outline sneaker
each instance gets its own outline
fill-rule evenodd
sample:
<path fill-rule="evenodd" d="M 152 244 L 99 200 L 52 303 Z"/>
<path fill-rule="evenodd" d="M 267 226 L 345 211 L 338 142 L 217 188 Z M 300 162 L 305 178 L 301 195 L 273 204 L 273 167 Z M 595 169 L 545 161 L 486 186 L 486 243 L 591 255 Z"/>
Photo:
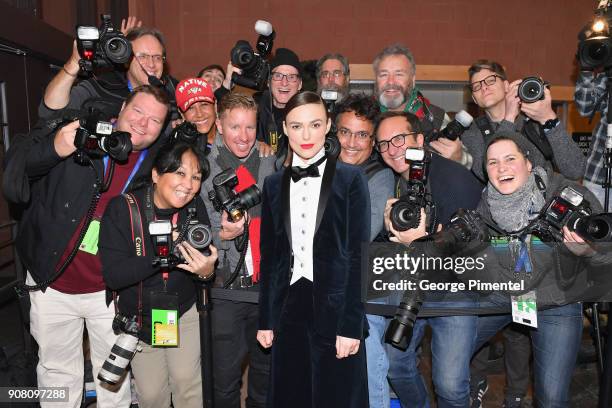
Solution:
<path fill-rule="evenodd" d="M 523 397 L 519 396 L 506 396 L 504 402 L 503 407 L 506 408 L 522 408 Z"/>
<path fill-rule="evenodd" d="M 482 403 L 484 396 L 488 390 L 488 383 L 485 378 L 477 383 L 474 387 L 471 387 L 470 392 L 470 402 L 471 400 L 470 408 L 480 408 L 484 405 Z"/>

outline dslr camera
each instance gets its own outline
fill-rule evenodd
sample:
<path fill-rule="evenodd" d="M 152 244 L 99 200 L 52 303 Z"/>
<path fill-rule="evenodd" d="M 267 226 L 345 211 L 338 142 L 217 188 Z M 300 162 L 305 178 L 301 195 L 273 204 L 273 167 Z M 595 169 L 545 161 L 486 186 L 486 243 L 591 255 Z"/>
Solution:
<path fill-rule="evenodd" d="M 440 231 L 417 241 L 427 256 L 438 256 L 443 257 L 452 255 L 461 250 L 465 244 L 474 241 L 486 243 L 490 240 L 487 227 L 478 213 L 474 210 L 466 210 L 460 209 L 453 217 L 448 225 Z M 414 325 L 423 301 L 421 293 L 417 291 L 405 291 L 393 318 L 385 332 L 385 341 L 398 349 L 406 350 L 411 340 Z M 417 279 L 421 278 L 417 274 Z"/>
<path fill-rule="evenodd" d="M 155 257 L 152 264 L 163 269 L 171 269 L 181 263 L 186 262 L 177 245 L 184 241 L 188 243 L 193 247 L 201 252 L 206 253 L 212 241 L 212 234 L 211 229 L 207 226 L 190 217 L 188 222 L 184 225 L 176 241 L 172 240 L 172 224 L 170 220 L 157 220 L 149 222 L 149 231 L 154 243 Z M 195 208 L 189 208 L 190 213 L 195 212 Z"/>
<path fill-rule="evenodd" d="M 77 26 L 77 47 L 80 57 L 79 66 L 83 72 L 90 73 L 97 67 L 103 67 L 117 65 L 121 65 L 129 62 L 132 52 L 131 44 L 120 31 L 115 29 L 112 24 L 110 15 L 101 15 L 102 22 L 100 28 L 92 26 Z"/>
<path fill-rule="evenodd" d="M 562 242 L 563 238 L 562 227 L 567 226 L 570 231 L 574 231 L 584 239 L 589 242 L 601 242 L 612 241 L 612 214 L 608 213 L 593 215 L 589 203 L 585 200 L 583 195 L 572 187 L 568 186 L 563 189 L 558 196 L 555 196 L 550 203 L 542 212 L 530 228 L 533 233 L 540 236 L 543 240 Z"/>
<path fill-rule="evenodd" d="M 410 166 L 407 176 L 407 187 L 408 191 L 404 194 L 392 205 L 390 213 L 390 219 L 394 229 L 398 231 L 404 231 L 418 227 L 421 217 L 421 209 L 425 209 L 427 214 L 432 214 L 435 206 L 431 200 L 430 195 L 427 191 L 427 180 L 431 158 L 431 152 L 420 149 L 406 149 L 406 160 L 410 161 Z M 435 220 L 431 219 L 429 225 L 428 232 L 433 226 L 435 229 Z"/>
<path fill-rule="evenodd" d="M 209 191 L 208 195 L 216 211 L 220 212 L 224 209 L 228 214 L 228 219 L 232 222 L 236 222 L 243 218 L 247 210 L 257 205 L 261 202 L 261 194 L 258 186 L 254 184 L 238 193 L 234 190 L 238 183 L 238 178 L 234 170 L 230 169 L 226 169 L 214 177 L 212 181 L 213 186 L 213 190 Z"/>
<path fill-rule="evenodd" d="M 263 90 L 266 86 L 270 70 L 269 63 L 265 60 L 270 54 L 276 34 L 270 23 L 259 19 L 255 24 L 255 30 L 259 35 L 256 45 L 257 52 L 255 52 L 247 40 L 238 40 L 236 44 L 232 49 L 230 53 L 231 63 L 242 70 L 241 76 L 235 73 L 232 76 L 232 81 L 237 84 L 245 87 L 257 90 Z"/>
<path fill-rule="evenodd" d="M 138 335 L 139 329 L 136 316 L 127 317 L 118 313 L 113 319 L 112 326 L 114 333 L 118 335 L 117 339 L 111 350 L 110 354 L 104 362 L 98 374 L 98 379 L 109 384 L 114 385 L 118 383 L 123 376 L 128 365 L 134 356 L 138 349 Z"/>
<path fill-rule="evenodd" d="M 518 88 L 518 96 L 520 100 L 524 103 L 533 103 L 539 100 L 544 99 L 545 95 L 544 93 L 545 89 L 550 84 L 542 79 L 542 78 L 534 76 L 530 76 L 523 79 Z"/>
<path fill-rule="evenodd" d="M 90 108 L 85 116 L 80 118 L 80 127 L 77 129 L 74 144 L 77 149 L 75 153 L 75 161 L 82 164 L 87 163 L 89 157 L 99 157 L 108 154 L 113 160 L 120 161 L 125 161 L 132 150 L 131 134 L 127 132 L 114 131 L 113 126 L 108 117 L 101 110 Z"/>
<path fill-rule="evenodd" d="M 173 142 L 185 142 L 189 144 L 195 144 L 199 137 L 207 137 L 198 131 L 196 126 L 192 122 L 184 121 L 179 125 L 174 128 L 170 136 L 170 140 Z"/>

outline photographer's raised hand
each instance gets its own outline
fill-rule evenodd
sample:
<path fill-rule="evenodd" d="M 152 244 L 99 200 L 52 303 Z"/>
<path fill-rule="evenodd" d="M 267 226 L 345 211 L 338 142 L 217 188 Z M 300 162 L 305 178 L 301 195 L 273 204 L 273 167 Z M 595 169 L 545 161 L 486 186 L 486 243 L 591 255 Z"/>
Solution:
<path fill-rule="evenodd" d="M 138 17 L 132 16 L 128 16 L 127 20 L 123 18 L 121 22 L 121 26 L 120 30 L 125 37 L 131 29 L 143 26 L 142 25 L 142 21 L 137 18 Z"/>
<path fill-rule="evenodd" d="M 530 118 L 535 121 L 543 125 L 544 125 L 546 121 L 557 118 L 557 116 L 555 112 L 552 107 L 552 99 L 550 90 L 546 87 L 544 90 L 544 99 L 531 103 L 525 103 L 521 104 L 521 111 Z"/>
<path fill-rule="evenodd" d="M 80 56 L 78 52 L 76 40 L 73 43 L 72 52 L 71 56 L 58 73 L 47 86 L 43 99 L 45 106 L 53 110 L 62 109 L 67 106 L 70 100 L 70 91 L 76 80 L 80 69 L 79 63 L 80 59 Z"/>
<path fill-rule="evenodd" d="M 222 86 L 228 90 L 232 90 L 232 77 L 233 73 L 240 75 L 242 74 L 242 70 L 232 65 L 231 61 L 227 64 L 226 73 Z"/>
<path fill-rule="evenodd" d="M 244 233 L 244 229 L 247 216 L 248 218 L 248 213 L 238 221 L 234 222 L 229 221 L 227 212 L 224 210 L 221 217 L 221 229 L 219 233 L 219 237 L 223 240 L 232 240 Z"/>
<path fill-rule="evenodd" d="M 71 155 L 76 149 L 74 142 L 76 134 L 76 132 L 80 125 L 79 120 L 75 120 L 59 129 L 56 133 L 54 139 L 54 148 L 59 157 L 65 158 Z"/>
<path fill-rule="evenodd" d="M 186 262 L 178 265 L 177 267 L 195 274 L 204 279 L 210 278 L 214 272 L 218 254 L 217 249 L 212 245 L 209 246 L 211 254 L 207 256 L 198 250 L 194 248 L 187 242 L 183 242 L 178 245 L 178 248 Z"/>

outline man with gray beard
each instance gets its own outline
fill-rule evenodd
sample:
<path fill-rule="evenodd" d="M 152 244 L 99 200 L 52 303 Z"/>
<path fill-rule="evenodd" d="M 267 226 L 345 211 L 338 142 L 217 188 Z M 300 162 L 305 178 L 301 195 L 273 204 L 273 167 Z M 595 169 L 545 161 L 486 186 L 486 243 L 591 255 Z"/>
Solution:
<path fill-rule="evenodd" d="M 350 73 L 349 64 L 347 58 L 338 53 L 329 53 L 320 58 L 316 65 L 317 92 L 324 100 L 329 109 L 333 112 L 335 104 L 341 102 L 349 93 Z M 337 99 L 330 98 L 325 95 L 323 91 L 332 91 L 337 92 Z"/>
<path fill-rule="evenodd" d="M 433 133 L 445 127 L 450 119 L 443 109 L 431 103 L 428 99 L 424 97 L 416 85 L 416 66 L 413 54 L 408 48 L 401 44 L 393 44 L 386 47 L 374 58 L 373 67 L 375 78 L 374 94 L 380 105 L 381 112 L 392 111 L 398 111 L 409 112 L 417 116 L 421 123 L 421 127 L 427 142 Z M 469 169 L 471 165 L 471 157 L 465 149 L 459 139 L 453 141 L 446 138 L 440 138 L 428 144 L 444 157 L 458 162 Z"/>

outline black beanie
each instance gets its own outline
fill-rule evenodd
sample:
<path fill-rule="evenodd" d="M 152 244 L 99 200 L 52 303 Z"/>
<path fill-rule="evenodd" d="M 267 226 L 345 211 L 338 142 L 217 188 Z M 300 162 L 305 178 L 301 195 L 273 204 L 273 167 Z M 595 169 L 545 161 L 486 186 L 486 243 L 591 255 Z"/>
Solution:
<path fill-rule="evenodd" d="M 292 50 L 285 48 L 278 48 L 273 59 L 272 59 L 270 64 L 271 72 L 275 68 L 281 65 L 288 65 L 296 68 L 300 76 L 303 76 L 303 70 L 298 57 Z"/>

